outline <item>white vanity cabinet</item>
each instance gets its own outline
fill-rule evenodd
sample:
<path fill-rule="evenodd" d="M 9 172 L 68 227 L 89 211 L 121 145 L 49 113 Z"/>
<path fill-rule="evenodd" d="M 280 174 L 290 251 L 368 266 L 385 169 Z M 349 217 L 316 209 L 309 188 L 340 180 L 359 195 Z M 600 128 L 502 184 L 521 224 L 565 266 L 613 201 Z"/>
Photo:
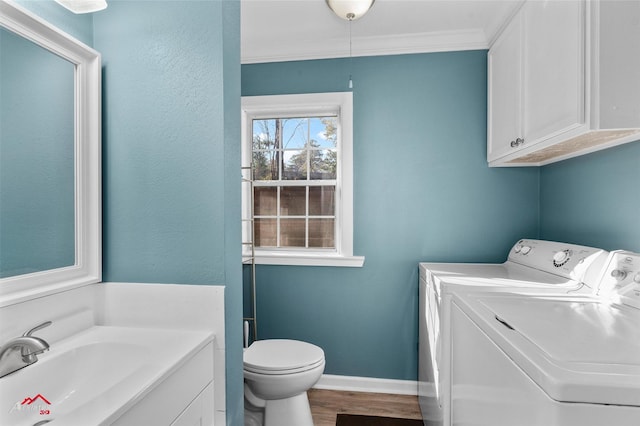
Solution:
<path fill-rule="evenodd" d="M 640 55 L 640 26 L 636 24 L 640 18 L 640 2 L 616 1 L 573 1 L 551 0 L 545 2 L 526 1 L 488 51 L 488 124 L 487 157 L 490 166 L 538 166 L 627 142 L 640 139 Z"/>
<path fill-rule="evenodd" d="M 213 343 L 209 343 L 189 359 L 114 422 L 110 426 L 166 425 L 171 426 L 214 426 L 214 403 L 213 380 L 214 375 L 213 356 Z"/>

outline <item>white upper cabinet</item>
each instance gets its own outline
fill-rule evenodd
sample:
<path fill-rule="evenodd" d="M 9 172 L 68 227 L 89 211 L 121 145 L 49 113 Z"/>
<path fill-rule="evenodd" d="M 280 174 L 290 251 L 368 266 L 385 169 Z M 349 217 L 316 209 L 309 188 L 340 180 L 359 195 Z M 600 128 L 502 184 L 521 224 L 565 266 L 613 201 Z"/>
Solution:
<path fill-rule="evenodd" d="M 640 27 L 637 23 L 640 18 L 640 1 L 574 1 L 552 0 L 542 2 L 533 0 L 525 3 L 492 46 L 488 55 L 488 161 L 490 166 L 539 166 L 623 143 L 640 139 Z"/>

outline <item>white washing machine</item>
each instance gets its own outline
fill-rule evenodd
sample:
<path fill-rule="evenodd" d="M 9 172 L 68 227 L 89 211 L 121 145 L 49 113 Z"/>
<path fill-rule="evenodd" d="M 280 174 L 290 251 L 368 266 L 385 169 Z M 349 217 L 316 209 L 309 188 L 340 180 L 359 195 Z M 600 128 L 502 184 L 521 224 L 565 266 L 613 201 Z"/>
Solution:
<path fill-rule="evenodd" d="M 489 292 L 548 293 L 574 294 L 593 293 L 595 285 L 607 258 L 608 252 L 595 248 L 548 241 L 524 239 L 515 243 L 505 262 L 500 264 L 438 263 L 420 263 L 419 310 L 419 373 L 418 394 L 425 426 L 451 426 L 449 346 L 450 333 L 449 320 L 450 293 L 456 289 L 475 289 Z"/>
<path fill-rule="evenodd" d="M 625 252 L 612 252 L 609 263 L 603 271 L 600 289 L 596 295 L 565 296 L 454 292 L 451 304 L 452 338 L 451 342 L 452 392 L 452 424 L 470 426 L 640 426 L 640 254 Z"/>

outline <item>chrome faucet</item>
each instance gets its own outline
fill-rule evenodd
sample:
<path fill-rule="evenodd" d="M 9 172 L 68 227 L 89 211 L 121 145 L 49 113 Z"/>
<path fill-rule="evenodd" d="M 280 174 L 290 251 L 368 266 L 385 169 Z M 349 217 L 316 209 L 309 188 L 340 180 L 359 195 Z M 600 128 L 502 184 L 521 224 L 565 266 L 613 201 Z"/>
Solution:
<path fill-rule="evenodd" d="M 12 339 L 8 342 L 0 347 L 0 378 L 5 376 L 34 363 L 38 360 L 37 355 L 41 354 L 49 349 L 49 344 L 42 339 L 31 335 L 35 332 L 52 324 L 52 321 L 47 321 L 29 330 L 19 337 Z"/>

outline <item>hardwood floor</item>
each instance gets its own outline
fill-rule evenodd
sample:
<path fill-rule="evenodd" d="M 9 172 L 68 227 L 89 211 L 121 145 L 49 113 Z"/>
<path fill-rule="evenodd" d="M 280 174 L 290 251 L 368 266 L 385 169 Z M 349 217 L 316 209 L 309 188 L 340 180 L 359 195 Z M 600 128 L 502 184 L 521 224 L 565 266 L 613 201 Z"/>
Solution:
<path fill-rule="evenodd" d="M 422 419 L 417 397 L 415 396 L 388 394 L 341 391 L 313 389 L 307 391 L 315 426 L 335 426 L 337 413 L 342 413 L 418 419 Z"/>

